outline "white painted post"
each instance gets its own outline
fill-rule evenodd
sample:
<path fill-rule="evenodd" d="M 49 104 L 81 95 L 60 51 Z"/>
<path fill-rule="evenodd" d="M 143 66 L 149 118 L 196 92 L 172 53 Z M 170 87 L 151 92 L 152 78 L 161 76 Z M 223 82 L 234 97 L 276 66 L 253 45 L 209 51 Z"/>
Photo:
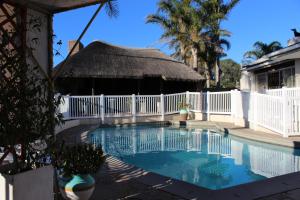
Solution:
<path fill-rule="evenodd" d="M 202 93 L 200 92 L 198 92 L 198 98 L 197 102 L 198 102 L 196 109 L 195 107 L 196 111 L 202 112 L 202 107 L 201 109 L 202 101 Z"/>
<path fill-rule="evenodd" d="M 241 106 L 242 105 L 237 105 L 237 99 L 239 95 L 238 96 L 238 91 L 236 88 L 235 90 L 231 90 L 231 117 L 232 123 L 236 123 L 237 113 L 237 106 Z"/>
<path fill-rule="evenodd" d="M 63 114 L 63 117 L 65 120 L 70 118 L 70 96 L 66 95 L 68 96 L 63 96 L 63 102 L 60 103 L 59 108 L 59 112 Z"/>
<path fill-rule="evenodd" d="M 206 107 L 207 105 L 206 109 L 207 117 L 207 121 L 210 121 L 210 93 L 211 92 L 207 91 L 206 99 L 207 103 L 206 101 L 207 104 Z"/>
<path fill-rule="evenodd" d="M 258 99 L 258 94 L 255 90 L 255 92 L 253 92 L 254 103 L 253 110 L 253 116 L 254 126 L 254 130 L 257 130 L 258 118 L 258 104 L 257 97 Z"/>
<path fill-rule="evenodd" d="M 104 124 L 105 120 L 105 101 L 104 96 L 105 95 L 101 94 L 100 99 L 100 106 L 101 120 L 102 124 Z"/>
<path fill-rule="evenodd" d="M 233 123 L 236 121 L 234 120 L 235 118 L 236 113 L 235 108 L 235 99 L 236 101 L 235 96 L 235 90 L 231 90 L 231 122 Z"/>
<path fill-rule="evenodd" d="M 190 102 L 190 94 L 188 90 L 186 93 L 186 104 L 189 104 Z"/>
<path fill-rule="evenodd" d="M 282 88 L 282 94 L 283 110 L 283 135 L 284 137 L 288 137 L 289 135 L 289 120 L 288 115 L 289 117 L 288 108 L 288 101 L 287 90 L 284 86 L 284 88 Z"/>
<path fill-rule="evenodd" d="M 162 93 L 160 97 L 161 105 L 161 120 L 164 121 L 165 119 L 165 109 L 164 100 L 164 96 Z"/>
<path fill-rule="evenodd" d="M 135 124 L 136 120 L 136 95 L 134 94 L 132 94 L 132 120 Z"/>

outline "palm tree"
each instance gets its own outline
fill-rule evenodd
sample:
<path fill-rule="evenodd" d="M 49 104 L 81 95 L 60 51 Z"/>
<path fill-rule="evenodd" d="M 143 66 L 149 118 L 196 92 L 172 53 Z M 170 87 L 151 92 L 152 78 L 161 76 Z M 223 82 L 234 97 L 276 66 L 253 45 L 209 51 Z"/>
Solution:
<path fill-rule="evenodd" d="M 185 63 L 189 65 L 189 61 L 188 57 L 189 53 L 187 33 L 188 26 L 186 23 L 187 19 L 186 12 L 187 5 L 191 1 L 187 0 L 186 1 L 172 0 L 161 0 L 158 4 L 158 13 L 154 14 L 148 16 L 146 23 L 153 23 L 158 24 L 164 29 L 164 33 L 161 37 L 161 40 L 167 40 L 171 48 L 175 48 L 175 52 L 174 55 Z"/>
<path fill-rule="evenodd" d="M 159 9 L 157 13 L 153 15 L 149 15 L 147 18 L 147 23 L 155 23 L 160 25 L 164 28 L 164 33 L 160 39 L 167 40 L 170 47 L 175 49 L 175 53 L 171 55 L 181 60 L 186 64 L 190 66 L 195 70 L 198 71 L 199 67 L 200 54 L 203 50 L 204 42 L 204 35 L 202 34 L 204 26 L 203 23 L 203 17 L 201 13 L 201 10 L 192 5 L 194 3 L 194 0 L 161 0 L 158 4 Z"/>
<path fill-rule="evenodd" d="M 254 50 L 249 51 L 244 54 L 244 57 L 245 59 L 256 60 L 268 54 L 281 49 L 283 48 L 280 42 L 276 41 L 274 41 L 270 43 L 269 44 L 258 41 L 253 44 Z"/>
<path fill-rule="evenodd" d="M 207 50 L 207 56 L 210 58 L 207 58 L 209 67 L 211 69 L 215 68 L 215 76 L 216 86 L 219 87 L 220 85 L 220 58 L 227 54 L 224 54 L 225 48 L 228 49 L 230 48 L 230 44 L 228 40 L 224 38 L 231 36 L 230 32 L 221 28 L 221 22 L 227 19 L 228 16 L 231 11 L 239 2 L 239 0 L 231 0 L 226 3 L 222 0 L 209 0 L 205 1 L 202 1 L 202 9 L 205 14 L 204 19 L 206 19 L 207 30 L 207 34 L 209 39 L 206 44 Z"/>
<path fill-rule="evenodd" d="M 230 43 L 224 38 L 231 35 L 229 32 L 220 28 L 220 23 L 225 19 L 226 19 L 229 13 L 232 9 L 240 0 L 231 0 L 227 3 L 224 3 L 223 0 L 161 0 L 158 4 L 158 11 L 156 14 L 147 16 L 147 23 L 155 23 L 161 25 L 164 30 L 164 34 L 160 38 L 167 41 L 170 47 L 175 49 L 175 53 L 173 55 L 192 67 L 199 72 L 203 71 L 207 80 L 207 87 L 210 87 L 210 82 L 212 75 L 212 69 L 216 67 L 219 74 L 219 58 L 224 55 L 224 49 L 230 47 Z"/>

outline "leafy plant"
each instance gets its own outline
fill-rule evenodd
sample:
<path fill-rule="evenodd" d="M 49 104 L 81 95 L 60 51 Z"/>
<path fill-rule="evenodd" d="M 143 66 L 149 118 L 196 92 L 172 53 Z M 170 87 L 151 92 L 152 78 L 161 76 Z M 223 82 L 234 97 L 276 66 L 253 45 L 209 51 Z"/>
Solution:
<path fill-rule="evenodd" d="M 11 153 L 13 156 L 13 167 L 4 173 L 14 174 L 35 168 L 45 164 L 42 158 L 47 144 L 53 137 L 55 125 L 61 121 L 61 114 L 55 113 L 60 102 L 60 97 L 55 98 L 53 92 L 50 81 L 43 74 L 41 66 L 37 63 L 33 62 L 32 49 L 27 46 L 18 40 L 22 38 L 22 30 L 13 30 L 0 32 L 0 92 L 0 147 L 4 148 L 4 155 Z M 29 20 L 30 23 L 36 23 L 28 26 L 40 31 L 41 24 L 33 20 Z M 37 38 L 35 37 L 32 42 L 36 43 Z M 3 155 L 0 159 L 0 164 L 4 157 Z"/>
<path fill-rule="evenodd" d="M 192 106 L 191 105 L 186 103 L 187 102 L 180 102 L 179 104 L 178 102 L 178 107 L 180 110 L 184 109 L 188 109 Z"/>
<path fill-rule="evenodd" d="M 101 146 L 99 147 L 95 147 L 94 145 L 88 144 L 83 144 L 79 145 L 62 147 L 60 151 L 56 151 L 52 156 L 53 162 L 55 167 L 62 172 L 63 175 L 67 177 L 72 175 L 79 174 L 92 174 L 97 172 L 97 171 L 101 166 L 104 163 L 105 159 Z"/>

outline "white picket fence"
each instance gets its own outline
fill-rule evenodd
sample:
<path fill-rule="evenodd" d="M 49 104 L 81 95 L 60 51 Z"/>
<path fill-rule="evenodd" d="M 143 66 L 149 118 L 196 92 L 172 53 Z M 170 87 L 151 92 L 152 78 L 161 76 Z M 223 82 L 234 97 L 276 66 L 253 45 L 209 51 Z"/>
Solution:
<path fill-rule="evenodd" d="M 224 114 L 231 115 L 231 92 L 217 92 L 213 93 L 209 92 L 205 93 L 193 92 L 186 92 L 182 93 L 163 95 L 138 95 L 116 96 L 106 96 L 102 95 L 98 96 L 63 96 L 64 102 L 60 107 L 60 111 L 63 115 L 65 119 L 97 118 L 104 120 L 105 117 L 125 117 L 148 116 L 152 116 L 159 115 L 163 117 L 170 114 L 179 113 L 180 109 L 180 103 L 186 103 L 190 105 L 190 110 L 210 114 Z"/>
<path fill-rule="evenodd" d="M 251 123 L 254 125 L 258 125 L 271 130 L 280 134 L 286 137 L 296 135 L 300 135 L 300 88 L 283 88 L 285 89 L 267 90 L 265 93 L 249 92 L 232 91 L 232 99 L 233 103 L 232 108 L 232 113 L 233 121 L 235 118 L 242 119 Z"/>
<path fill-rule="evenodd" d="M 134 122 L 138 116 L 161 116 L 163 121 L 165 115 L 180 113 L 179 104 L 184 102 L 190 105 L 189 111 L 205 113 L 208 120 L 212 114 L 225 115 L 231 115 L 233 123 L 237 119 L 242 119 L 256 125 L 258 125 L 286 136 L 300 135 L 300 88 L 284 88 L 286 89 L 267 90 L 264 94 L 253 92 L 245 92 L 236 90 L 224 92 L 208 92 L 204 93 L 196 92 L 189 92 L 163 95 L 135 95 L 113 96 L 64 96 L 64 102 L 60 107 L 60 112 L 64 115 L 64 119 L 100 118 L 103 122 L 108 117 L 132 117 Z"/>

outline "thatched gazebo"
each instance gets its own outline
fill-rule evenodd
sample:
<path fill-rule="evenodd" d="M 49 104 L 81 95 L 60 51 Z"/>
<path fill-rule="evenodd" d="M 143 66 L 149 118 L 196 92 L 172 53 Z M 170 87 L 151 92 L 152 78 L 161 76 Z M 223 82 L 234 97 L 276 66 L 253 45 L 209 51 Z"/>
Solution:
<path fill-rule="evenodd" d="M 62 62 L 54 69 L 59 71 L 56 83 L 56 87 L 60 93 L 64 94 L 79 95 L 95 95 L 104 94 L 108 95 L 137 94 L 151 94 L 170 93 L 188 91 L 198 91 L 202 89 L 205 81 L 203 77 L 181 62 L 175 60 L 156 49 L 138 49 L 115 46 L 99 41 L 95 41 L 71 56 L 69 60 L 65 63 L 61 70 Z"/>

